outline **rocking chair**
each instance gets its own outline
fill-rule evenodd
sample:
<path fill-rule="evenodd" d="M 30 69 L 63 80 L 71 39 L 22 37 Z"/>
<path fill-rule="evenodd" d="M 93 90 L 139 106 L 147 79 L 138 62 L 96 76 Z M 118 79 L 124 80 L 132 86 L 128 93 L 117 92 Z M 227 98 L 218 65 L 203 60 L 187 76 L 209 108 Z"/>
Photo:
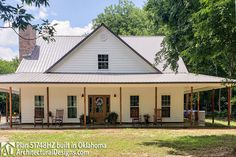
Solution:
<path fill-rule="evenodd" d="M 43 128 L 43 124 L 44 114 L 44 110 L 41 108 L 35 108 L 34 122 L 34 126 L 35 128 L 37 123 L 42 124 L 42 128 Z"/>
<path fill-rule="evenodd" d="M 62 109 L 58 110 L 57 108 L 56 113 L 56 115 L 54 119 L 53 120 L 54 124 L 59 124 L 61 126 L 63 123 L 64 110 Z"/>
<path fill-rule="evenodd" d="M 154 109 L 154 110 L 155 115 L 153 117 L 153 121 L 156 126 L 159 122 L 162 127 L 162 118 L 161 109 Z"/>

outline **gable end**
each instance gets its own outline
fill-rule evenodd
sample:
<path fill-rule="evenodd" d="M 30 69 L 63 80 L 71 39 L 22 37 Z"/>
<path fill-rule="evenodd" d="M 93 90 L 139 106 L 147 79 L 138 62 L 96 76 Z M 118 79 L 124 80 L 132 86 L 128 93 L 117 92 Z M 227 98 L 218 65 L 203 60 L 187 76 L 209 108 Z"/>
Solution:
<path fill-rule="evenodd" d="M 129 49 L 136 55 L 136 57 L 140 58 L 139 60 L 141 59 L 146 65 L 147 67 L 148 65 L 150 70 L 151 68 L 153 72 L 151 73 L 160 73 L 158 74 L 163 73 L 155 67 L 148 61 L 135 50 L 128 44 L 122 39 L 109 29 L 106 25 L 102 24 L 98 27 L 91 33 L 76 45 L 62 57 L 54 64 L 44 72 L 47 73 L 54 73 L 51 70 L 55 67 L 70 54 L 76 50 L 78 48 L 94 34 L 103 27 L 109 32 L 113 35 L 122 43 Z M 90 73 L 89 71 L 88 73 Z M 141 73 L 143 73 L 142 71 Z M 112 71 L 111 72 L 112 74 Z"/>

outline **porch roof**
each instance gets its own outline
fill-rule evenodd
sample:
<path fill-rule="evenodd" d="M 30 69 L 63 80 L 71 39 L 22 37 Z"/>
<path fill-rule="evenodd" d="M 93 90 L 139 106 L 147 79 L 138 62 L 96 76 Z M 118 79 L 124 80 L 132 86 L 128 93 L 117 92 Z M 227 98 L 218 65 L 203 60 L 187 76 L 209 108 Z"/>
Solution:
<path fill-rule="evenodd" d="M 15 74 L 0 75 L 0 84 L 35 84 L 39 83 L 68 84 L 168 84 L 177 83 L 181 84 L 190 83 L 224 83 L 222 82 L 229 83 L 236 83 L 236 80 L 227 80 L 224 78 L 212 76 L 198 74 L 188 73 L 179 73 L 175 74 L 171 73 L 161 74 L 82 74 L 78 74 L 44 73 L 13 73 Z"/>

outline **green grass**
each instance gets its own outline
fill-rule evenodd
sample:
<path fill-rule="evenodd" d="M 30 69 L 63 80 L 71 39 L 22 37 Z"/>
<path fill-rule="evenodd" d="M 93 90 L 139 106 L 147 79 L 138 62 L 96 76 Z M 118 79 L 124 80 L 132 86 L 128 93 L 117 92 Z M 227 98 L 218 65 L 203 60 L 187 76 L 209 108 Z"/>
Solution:
<path fill-rule="evenodd" d="M 224 126 L 222 127 L 227 126 L 228 126 L 228 123 L 227 119 L 223 119 L 215 118 L 214 122 L 214 126 Z M 212 123 L 212 118 L 208 118 L 205 120 L 208 125 L 211 125 Z M 236 127 L 236 120 L 231 120 L 230 125 L 232 127 Z"/>
<path fill-rule="evenodd" d="M 236 156 L 236 130 L 232 129 L 176 129 L 178 130 L 170 129 L 99 129 L 95 130 L 30 130 L 0 131 L 0 138 L 6 138 L 11 141 L 27 143 L 32 142 L 66 142 L 77 143 L 81 141 L 85 142 L 100 143 L 108 145 L 106 149 L 82 149 L 90 152 L 90 156 L 102 157 L 105 156 L 111 157 L 122 156 L 158 156 L 179 155 L 184 156 L 188 155 L 197 156 L 208 156 L 209 154 L 212 156 Z"/>

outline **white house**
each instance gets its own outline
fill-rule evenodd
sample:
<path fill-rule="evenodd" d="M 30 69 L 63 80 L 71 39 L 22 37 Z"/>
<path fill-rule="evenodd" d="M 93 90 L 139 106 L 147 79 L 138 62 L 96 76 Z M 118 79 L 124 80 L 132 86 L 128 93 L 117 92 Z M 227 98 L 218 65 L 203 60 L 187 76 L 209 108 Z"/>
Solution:
<path fill-rule="evenodd" d="M 80 123 L 80 115 L 85 114 L 94 118 L 100 123 L 104 120 L 108 113 L 115 112 L 118 114 L 118 122 L 123 123 L 130 123 L 132 118 L 140 115 L 149 114 L 151 122 L 157 109 L 162 110 L 162 122 L 184 122 L 184 94 L 194 92 L 226 87 L 222 83 L 225 79 L 211 76 L 189 73 L 181 57 L 178 62 L 179 66 L 178 74 L 174 72 L 169 68 L 163 69 L 164 62 L 154 66 L 154 57 L 156 52 L 160 50 L 163 37 L 158 36 L 144 37 L 133 37 L 117 36 L 108 28 L 103 24 L 86 37 L 74 36 L 55 36 L 56 42 L 52 42 L 48 43 L 41 38 L 36 41 L 20 39 L 20 58 L 22 58 L 20 65 L 15 73 L 0 76 L 0 88 L 20 90 L 21 112 L 22 123 L 34 123 L 34 118 L 35 110 L 40 108 L 44 113 L 44 123 L 50 122 L 48 114 L 50 112 L 55 115 L 57 109 L 64 109 L 64 123 Z M 36 33 L 29 29 L 19 33 L 29 38 L 34 37 Z"/>

